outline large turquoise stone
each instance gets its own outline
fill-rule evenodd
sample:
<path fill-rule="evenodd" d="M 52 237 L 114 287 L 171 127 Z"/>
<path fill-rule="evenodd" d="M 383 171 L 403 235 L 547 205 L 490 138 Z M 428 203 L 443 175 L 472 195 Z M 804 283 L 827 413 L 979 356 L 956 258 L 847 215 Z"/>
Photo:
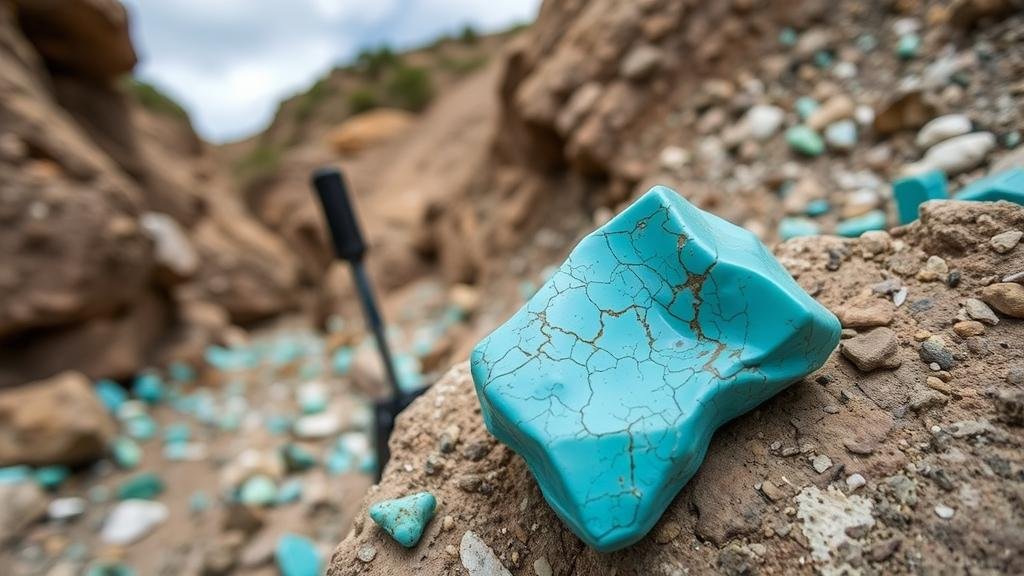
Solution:
<path fill-rule="evenodd" d="M 941 171 L 936 170 L 900 179 L 893 183 L 893 194 L 896 201 L 899 220 L 900 224 L 907 224 L 917 219 L 919 206 L 928 200 L 945 199 L 949 197 L 947 189 L 947 182 L 945 174 Z"/>
<path fill-rule="evenodd" d="M 492 434 L 524 457 L 550 506 L 583 541 L 601 552 L 629 546 L 645 535 L 701 464 L 713 432 L 726 421 L 743 414 L 820 366 L 837 345 L 841 326 L 835 317 L 803 291 L 753 234 L 692 206 L 671 189 L 656 186 L 614 219 L 582 240 L 567 260 L 523 308 L 475 347 L 472 354 L 472 372 L 485 423 Z"/>
<path fill-rule="evenodd" d="M 1003 200 L 1024 205 L 1024 169 L 1018 168 L 1013 168 L 983 178 L 968 185 L 953 197 L 958 200 L 983 201 L 993 201 Z"/>

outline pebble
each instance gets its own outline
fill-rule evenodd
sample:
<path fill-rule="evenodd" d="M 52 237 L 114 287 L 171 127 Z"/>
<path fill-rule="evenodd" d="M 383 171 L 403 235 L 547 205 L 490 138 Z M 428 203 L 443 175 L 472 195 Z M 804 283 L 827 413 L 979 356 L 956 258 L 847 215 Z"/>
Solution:
<path fill-rule="evenodd" d="M 818 102 L 813 98 L 806 96 L 804 96 L 797 99 L 794 106 L 795 110 L 800 118 L 803 120 L 807 120 L 820 106 Z"/>
<path fill-rule="evenodd" d="M 989 153 L 996 145 L 996 138 L 991 132 L 976 132 L 957 136 L 939 143 L 928 149 L 923 159 L 918 162 L 907 167 L 907 174 L 915 174 L 932 170 L 941 170 L 949 176 L 956 175 L 973 168 L 982 163 Z"/>
<path fill-rule="evenodd" d="M 904 60 L 909 60 L 914 58 L 919 54 L 921 41 L 920 37 L 915 34 L 905 34 L 899 38 L 896 51 L 898 57 Z"/>
<path fill-rule="evenodd" d="M 853 100 L 845 95 L 838 95 L 830 98 L 812 112 L 807 119 L 806 126 L 813 131 L 821 130 L 829 125 L 845 119 L 851 118 L 855 114 L 856 106 Z"/>
<path fill-rule="evenodd" d="M 866 302 L 861 301 L 853 303 L 840 309 L 838 316 L 843 327 L 852 328 L 869 328 L 889 325 L 893 321 L 895 314 L 895 305 L 888 300 L 877 298 L 871 298 Z"/>
<path fill-rule="evenodd" d="M 985 326 L 980 322 L 971 320 L 973 321 L 961 321 L 954 324 L 953 329 L 955 333 L 962 337 L 979 336 L 985 333 Z"/>
<path fill-rule="evenodd" d="M 94 390 L 101 401 L 111 414 L 115 414 L 124 402 L 128 400 L 128 394 L 122 386 L 112 380 L 106 379 L 99 379 L 94 385 Z"/>
<path fill-rule="evenodd" d="M 832 462 L 830 458 L 826 455 L 821 454 L 814 457 L 811 463 L 814 470 L 819 474 L 823 473 L 832 467 Z"/>
<path fill-rule="evenodd" d="M 407 548 L 414 547 L 419 541 L 427 524 L 433 516 L 436 508 L 436 498 L 429 492 L 421 492 L 400 498 L 376 502 L 370 507 L 369 512 L 371 519 L 393 538 L 397 542 Z"/>
<path fill-rule="evenodd" d="M 320 576 L 321 559 L 314 543 L 308 538 L 295 534 L 288 533 L 283 535 L 278 541 L 275 551 L 275 557 L 281 576 Z"/>
<path fill-rule="evenodd" d="M 105 543 L 122 546 L 130 544 L 142 538 L 168 518 L 169 514 L 168 508 L 163 503 L 146 500 L 125 500 L 117 505 L 106 519 L 100 533 L 100 537 Z"/>
<path fill-rule="evenodd" d="M 35 480 L 43 489 L 50 490 L 55 490 L 61 486 L 70 474 L 70 470 L 64 466 L 45 466 L 35 470 L 33 474 Z"/>
<path fill-rule="evenodd" d="M 949 272 L 948 266 L 944 259 L 935 255 L 931 255 L 927 260 L 923 268 L 916 275 L 917 279 L 923 281 L 935 281 L 945 279 Z"/>
<path fill-rule="evenodd" d="M 858 141 L 857 127 L 854 121 L 850 120 L 842 120 L 827 126 L 824 132 L 825 140 L 829 147 L 836 150 L 845 151 L 849 151 L 855 148 Z"/>
<path fill-rule="evenodd" d="M 377 550 L 373 545 L 369 544 L 365 544 L 358 549 L 357 554 L 357 558 L 364 563 L 368 563 L 374 560 L 377 554 Z"/>
<path fill-rule="evenodd" d="M 59 498 L 52 501 L 48 506 L 47 511 L 49 518 L 56 520 L 64 520 L 80 516 L 85 510 L 87 506 L 87 502 L 84 498 L 76 497 L 71 497 L 67 498 Z"/>
<path fill-rule="evenodd" d="M 819 156 L 825 152 L 825 143 L 816 131 L 804 125 L 799 125 L 791 128 L 786 132 L 786 140 L 789 146 L 797 152 L 806 156 Z"/>
<path fill-rule="evenodd" d="M 939 504 L 934 507 L 934 511 L 937 516 L 943 519 L 951 519 L 955 514 L 955 510 L 947 505 Z"/>
<path fill-rule="evenodd" d="M 533 565 L 535 576 L 553 576 L 553 570 L 550 563 L 546 557 L 542 557 L 534 561 Z"/>
<path fill-rule="evenodd" d="M 154 499 L 164 491 L 165 485 L 162 479 L 152 472 L 144 472 L 135 475 L 123 481 L 118 488 L 118 499 L 123 500 L 139 499 L 148 500 Z"/>
<path fill-rule="evenodd" d="M 927 149 L 938 143 L 970 132 L 972 128 L 971 121 L 965 114 L 949 114 L 934 119 L 925 124 L 918 133 L 915 140 L 916 145 L 923 149 Z"/>
<path fill-rule="evenodd" d="M 794 217 L 786 217 L 779 221 L 778 232 L 779 236 L 782 240 L 786 240 L 798 237 L 813 236 L 820 234 L 820 226 L 815 222 L 806 218 Z"/>
<path fill-rule="evenodd" d="M 1000 254 L 1004 254 L 1014 249 L 1024 236 L 1024 232 L 1017 230 L 1011 230 L 996 235 L 991 238 L 989 243 L 993 250 Z"/>
<path fill-rule="evenodd" d="M 1013 283 L 998 283 L 985 286 L 982 290 L 982 300 L 987 304 L 996 310 L 1006 315 L 1016 318 L 1024 318 L 1024 285 Z"/>
<path fill-rule="evenodd" d="M 933 336 L 922 342 L 919 351 L 920 358 L 925 362 L 930 364 L 935 363 L 943 370 L 951 370 L 957 363 L 951 352 L 945 346 L 944 342 L 939 338 Z"/>
<path fill-rule="evenodd" d="M 276 502 L 277 494 L 277 487 L 273 479 L 263 474 L 257 474 L 247 479 L 243 484 L 239 492 L 239 501 L 248 506 L 268 506 Z"/>
<path fill-rule="evenodd" d="M 853 491 L 865 485 L 867 480 L 859 473 L 854 473 L 846 478 L 846 483 L 849 490 Z"/>
<path fill-rule="evenodd" d="M 470 576 L 511 576 L 511 574 L 504 566 L 491 548 L 473 531 L 466 531 L 462 538 L 459 549 L 459 557 L 464 568 L 469 572 Z"/>
<path fill-rule="evenodd" d="M 339 418 L 334 414 L 330 412 L 323 412 L 325 413 L 307 415 L 297 419 L 293 426 L 293 431 L 297 437 L 305 439 L 319 439 L 328 437 L 337 434 L 340 429 L 341 424 Z"/>
<path fill-rule="evenodd" d="M 678 146 L 667 146 L 661 152 L 659 156 L 659 161 L 663 168 L 673 171 L 677 171 L 681 170 L 689 163 L 690 155 L 686 149 Z"/>
<path fill-rule="evenodd" d="M 163 381 L 157 374 L 151 373 L 143 373 L 134 380 L 132 388 L 132 392 L 135 397 L 150 405 L 154 405 L 160 403 L 164 398 L 166 393 Z"/>
<path fill-rule="evenodd" d="M 888 328 L 876 328 L 868 332 L 842 341 L 840 347 L 842 355 L 851 361 L 860 371 L 867 372 L 879 369 L 896 369 L 903 363 L 898 354 L 899 347 L 895 332 Z"/>
<path fill-rule="evenodd" d="M 748 110 L 741 120 L 741 124 L 745 127 L 750 137 L 762 141 L 771 138 L 779 129 L 782 125 L 785 117 L 785 113 L 781 108 L 769 105 L 760 104 L 752 107 Z"/>
<path fill-rule="evenodd" d="M 999 319 L 987 304 L 978 299 L 972 298 L 968 298 L 963 302 L 964 310 L 969 317 L 982 323 L 993 327 L 999 323 Z"/>

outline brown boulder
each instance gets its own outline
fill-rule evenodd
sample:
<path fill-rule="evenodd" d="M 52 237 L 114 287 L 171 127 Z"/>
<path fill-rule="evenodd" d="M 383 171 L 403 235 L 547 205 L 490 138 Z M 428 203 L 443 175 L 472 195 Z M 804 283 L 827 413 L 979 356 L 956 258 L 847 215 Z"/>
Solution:
<path fill-rule="evenodd" d="M 129 35 L 128 16 L 124 7 L 115 0 L 15 0 L 19 21 L 27 37 L 47 62 L 49 68 L 56 71 L 82 75 L 98 80 L 108 80 L 131 71 L 137 60 Z"/>
<path fill-rule="evenodd" d="M 65 372 L 49 379 L 0 391 L 0 466 L 23 464 L 39 466 L 60 464 L 71 465 L 87 462 L 102 457 L 117 430 L 115 424 L 92 389 L 90 381 L 81 373 Z"/>
<path fill-rule="evenodd" d="M 340 155 L 347 155 L 357 153 L 368 148 L 385 142 L 399 135 L 408 129 L 414 123 L 415 115 L 400 109 L 379 108 L 357 115 L 347 120 L 330 132 L 326 138 L 328 144 Z"/>

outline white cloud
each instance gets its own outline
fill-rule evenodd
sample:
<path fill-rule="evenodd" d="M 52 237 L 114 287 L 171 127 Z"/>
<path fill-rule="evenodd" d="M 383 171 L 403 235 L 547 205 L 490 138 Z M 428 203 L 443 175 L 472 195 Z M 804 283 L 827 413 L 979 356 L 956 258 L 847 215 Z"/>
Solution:
<path fill-rule="evenodd" d="M 141 58 L 136 74 L 167 92 L 188 110 L 200 135 L 217 142 L 248 136 L 268 125 L 280 100 L 307 87 L 334 66 L 349 60 L 360 48 L 384 43 L 401 48 L 420 44 L 469 24 L 483 30 L 494 30 L 534 18 L 539 0 L 276 0 L 124 0 L 131 15 L 133 38 Z"/>

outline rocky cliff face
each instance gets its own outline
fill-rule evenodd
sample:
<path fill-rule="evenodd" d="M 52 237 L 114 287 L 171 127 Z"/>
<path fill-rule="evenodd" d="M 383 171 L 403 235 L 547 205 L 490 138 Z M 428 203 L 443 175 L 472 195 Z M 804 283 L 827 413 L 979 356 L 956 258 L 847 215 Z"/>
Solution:
<path fill-rule="evenodd" d="M 839 315 L 846 327 L 843 343 L 822 369 L 717 432 L 700 472 L 685 487 L 651 533 L 638 544 L 613 554 L 599 554 L 585 547 L 551 512 L 522 459 L 494 440 L 484 428 L 468 368 L 459 364 L 400 417 L 383 481 L 367 495 L 352 533 L 337 547 L 330 575 L 373 573 L 500 574 L 477 571 L 480 540 L 513 574 L 864 573 L 1019 572 L 1024 566 L 1019 490 L 1014 487 L 1022 467 L 1020 430 L 1024 355 L 1016 343 L 1024 339 L 1024 326 L 1018 316 L 992 312 L 1003 308 L 992 287 L 1024 269 L 1024 244 L 1000 253 L 990 238 L 1024 226 L 1024 210 L 1014 204 L 929 203 L 914 225 L 850 240 L 828 237 L 792 240 L 778 247 L 777 255 L 804 288 Z M 440 501 L 437 515 L 414 550 L 403 550 L 365 516 L 366 504 L 424 490 L 432 491 Z M 1015 299 L 1024 298 L 1016 283 Z"/>
<path fill-rule="evenodd" d="M 230 322 L 246 322 L 279 312 L 294 304 L 297 265 L 278 239 L 256 222 L 233 195 L 231 186 L 180 112 L 147 104 L 142 89 L 123 80 L 136 63 L 123 6 L 114 1 L 24 2 L 7 0 L 0 5 L 0 181 L 1 252 L 4 263 L 0 283 L 1 386 L 22 383 L 70 368 L 95 376 L 127 377 L 151 362 L 195 356 Z"/>

